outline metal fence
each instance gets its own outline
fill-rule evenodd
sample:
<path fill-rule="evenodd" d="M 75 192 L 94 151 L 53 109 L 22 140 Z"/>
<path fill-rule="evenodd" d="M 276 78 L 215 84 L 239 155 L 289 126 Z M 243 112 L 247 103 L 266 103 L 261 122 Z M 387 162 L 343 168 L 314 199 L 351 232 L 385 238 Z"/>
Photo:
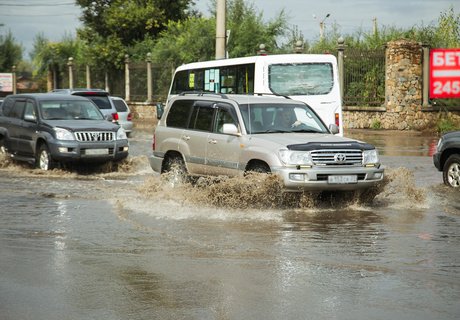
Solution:
<path fill-rule="evenodd" d="M 128 78 L 125 69 L 106 68 L 102 66 L 71 65 L 73 88 L 84 88 L 88 87 L 106 89 L 113 95 L 125 98 L 129 94 L 129 100 L 135 102 L 148 102 L 165 101 L 175 66 L 164 64 L 152 64 L 145 61 L 130 61 L 127 58 Z M 343 106 L 376 107 L 382 106 L 385 100 L 385 49 L 377 50 L 348 49 L 344 50 L 343 61 Z M 68 88 L 70 84 L 70 67 L 59 71 L 55 88 Z M 150 66 L 152 76 L 149 83 L 147 74 Z M 126 81 L 129 81 L 129 86 L 126 86 Z M 151 92 L 149 98 L 149 84 Z"/>
<path fill-rule="evenodd" d="M 378 107 L 383 105 L 385 101 L 385 48 L 373 50 L 353 49 L 346 49 L 344 52 L 344 59 L 343 63 L 344 67 L 343 84 L 344 84 L 343 93 L 343 106 Z"/>

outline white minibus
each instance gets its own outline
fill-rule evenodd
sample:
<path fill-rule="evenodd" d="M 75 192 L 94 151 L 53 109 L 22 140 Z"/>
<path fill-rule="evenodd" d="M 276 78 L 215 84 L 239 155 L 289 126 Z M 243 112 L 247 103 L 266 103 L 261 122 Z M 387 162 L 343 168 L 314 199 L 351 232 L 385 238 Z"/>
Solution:
<path fill-rule="evenodd" d="M 217 60 L 191 63 L 182 65 L 176 69 L 169 92 L 168 100 L 174 96 L 184 92 L 209 92 L 227 94 L 268 94 L 286 96 L 292 99 L 303 101 L 313 108 L 327 125 L 336 124 L 339 128 L 339 134 L 343 136 L 342 117 L 342 103 L 339 86 L 337 62 L 336 57 L 331 54 L 282 54 L 278 55 L 265 55 Z"/>

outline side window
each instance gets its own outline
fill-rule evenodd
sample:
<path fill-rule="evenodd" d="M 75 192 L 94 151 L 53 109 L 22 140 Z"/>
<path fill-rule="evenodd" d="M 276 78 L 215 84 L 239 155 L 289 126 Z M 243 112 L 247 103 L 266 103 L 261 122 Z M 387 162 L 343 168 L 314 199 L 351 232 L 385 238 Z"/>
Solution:
<path fill-rule="evenodd" d="M 214 109 L 213 104 L 214 103 L 210 102 L 199 101 L 194 104 L 193 109 L 192 115 L 190 123 L 189 128 L 197 130 L 206 131 L 212 131 L 212 126 L 215 108 Z"/>
<path fill-rule="evenodd" d="M 216 120 L 214 124 L 214 130 L 212 131 L 219 133 L 223 133 L 223 125 L 226 124 L 233 124 L 237 125 L 237 118 L 235 113 L 230 111 L 234 111 L 234 109 L 229 105 L 223 104 L 219 104 L 217 107 L 217 111 Z"/>
<path fill-rule="evenodd" d="M 31 116 L 36 117 L 36 114 L 34 109 L 34 105 L 32 101 L 31 100 L 27 100 L 25 107 L 24 117 L 25 116 L 27 115 Z"/>
<path fill-rule="evenodd" d="M 188 126 L 190 115 L 192 109 L 193 101 L 191 100 L 178 100 L 173 103 L 170 108 L 166 120 L 166 124 L 168 127 L 185 128 Z"/>
<path fill-rule="evenodd" d="M 25 100 L 21 100 L 15 102 L 13 107 L 10 113 L 10 117 L 21 119 L 22 119 L 24 110 L 25 108 Z"/>
<path fill-rule="evenodd" d="M 3 102 L 2 107 L 2 111 L 4 116 L 10 117 L 10 115 L 12 111 L 14 103 L 15 100 L 11 99 L 7 99 Z"/>
<path fill-rule="evenodd" d="M 127 111 L 127 107 L 125 103 L 121 100 L 116 99 L 112 101 L 118 113 L 119 112 L 125 112 Z"/>

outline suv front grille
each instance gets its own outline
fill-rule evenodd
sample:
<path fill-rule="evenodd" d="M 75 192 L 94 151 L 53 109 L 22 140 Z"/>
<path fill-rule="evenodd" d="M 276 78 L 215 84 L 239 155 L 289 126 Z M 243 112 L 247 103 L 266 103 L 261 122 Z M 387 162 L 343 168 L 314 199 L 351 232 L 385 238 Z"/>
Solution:
<path fill-rule="evenodd" d="M 114 139 L 115 134 L 116 133 L 108 131 L 110 132 L 104 131 L 106 132 L 92 131 L 87 131 L 89 132 L 83 131 L 85 132 L 75 132 L 76 139 L 79 141 L 84 142 L 92 142 L 109 141 L 113 141 Z"/>
<path fill-rule="evenodd" d="M 311 152 L 313 162 L 317 165 L 325 165 L 344 166 L 361 165 L 362 161 L 362 150 L 340 149 L 325 149 L 323 150 L 315 150 Z"/>

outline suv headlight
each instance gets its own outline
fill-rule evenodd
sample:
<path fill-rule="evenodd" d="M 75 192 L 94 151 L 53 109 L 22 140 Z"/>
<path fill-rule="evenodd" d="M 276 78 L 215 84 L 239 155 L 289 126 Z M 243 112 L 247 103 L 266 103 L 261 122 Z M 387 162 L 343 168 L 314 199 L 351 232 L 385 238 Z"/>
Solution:
<path fill-rule="evenodd" d="M 373 149 L 371 150 L 364 150 L 363 155 L 363 165 L 374 164 L 378 164 L 379 162 L 379 158 L 377 149 Z"/>
<path fill-rule="evenodd" d="M 61 128 L 54 128 L 55 133 L 56 135 L 56 139 L 61 140 L 75 140 L 75 138 L 72 132 L 68 130 Z"/>
<path fill-rule="evenodd" d="M 117 132 L 117 140 L 120 140 L 127 139 L 127 136 L 125 130 L 121 127 L 120 127 Z"/>
<path fill-rule="evenodd" d="M 293 151 L 284 149 L 279 151 L 279 156 L 282 162 L 287 165 L 309 165 L 309 166 L 313 165 L 312 156 L 311 158 L 311 153 L 307 151 Z"/>

